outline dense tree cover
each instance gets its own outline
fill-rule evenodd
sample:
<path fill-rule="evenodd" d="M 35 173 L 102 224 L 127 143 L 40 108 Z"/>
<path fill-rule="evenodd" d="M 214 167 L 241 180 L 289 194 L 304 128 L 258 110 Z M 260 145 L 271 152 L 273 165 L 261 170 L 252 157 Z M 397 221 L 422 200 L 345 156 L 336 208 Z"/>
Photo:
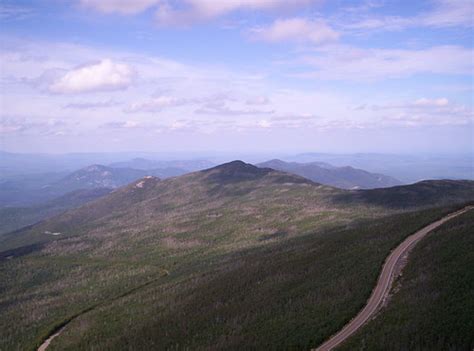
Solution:
<path fill-rule="evenodd" d="M 339 349 L 344 350 L 467 350 L 474 350 L 474 210 L 463 215 L 448 222 L 427 237 L 413 250 L 402 276 L 397 282 L 395 291 L 387 307 L 380 312 L 377 317 Z"/>
<path fill-rule="evenodd" d="M 392 216 L 376 221 L 361 222 L 352 228 L 332 230 L 322 234 L 309 234 L 303 237 L 218 258 L 207 267 L 196 259 L 170 275 L 160 284 L 151 286 L 125 298 L 103 306 L 82 316 L 70 324 L 62 336 L 52 344 L 51 350 L 59 350 L 70 347 L 87 350 L 93 346 L 105 350 L 127 350 L 132 344 L 134 349 L 144 350 L 153 345 L 160 349 L 198 349 L 202 348 L 223 349 L 291 349 L 306 350 L 319 344 L 354 316 L 365 302 L 376 280 L 380 268 L 388 252 L 405 237 L 441 215 L 441 211 L 428 211 Z"/>
<path fill-rule="evenodd" d="M 466 199 L 474 199 L 466 189 L 474 188 L 474 183 L 444 186 L 436 183 L 408 189 L 411 195 L 404 208 L 399 187 L 394 190 L 397 207 L 387 207 L 360 197 L 361 192 L 350 192 L 317 184 L 300 177 L 235 162 L 212 169 L 161 181 L 154 178 L 144 178 L 95 201 L 10 235 L 5 233 L 0 241 L 0 311 L 0 350 L 32 350 L 60 326 L 68 323 L 63 333 L 52 342 L 50 350 L 77 349 L 119 350 L 124 349 L 197 349 L 201 348 L 232 349 L 305 349 L 316 346 L 346 323 L 363 305 L 368 297 L 387 254 L 408 235 L 458 206 Z M 436 209 L 434 198 L 449 206 Z M 414 192 L 418 192 L 419 202 L 414 205 Z M 345 201 L 340 195 L 347 195 L 351 200 Z"/>

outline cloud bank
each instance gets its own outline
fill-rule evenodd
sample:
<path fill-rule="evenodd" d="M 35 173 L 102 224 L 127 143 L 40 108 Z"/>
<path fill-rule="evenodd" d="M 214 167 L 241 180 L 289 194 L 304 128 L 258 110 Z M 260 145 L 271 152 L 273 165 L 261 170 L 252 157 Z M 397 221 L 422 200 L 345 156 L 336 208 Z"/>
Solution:
<path fill-rule="evenodd" d="M 254 39 L 273 43 L 280 42 L 308 42 L 314 44 L 338 41 L 340 34 L 334 30 L 322 20 L 315 20 L 313 21 L 302 18 L 290 18 L 288 19 L 281 19 L 277 20 L 267 27 L 258 27 L 251 30 L 249 35 Z"/>
<path fill-rule="evenodd" d="M 91 64 L 73 69 L 67 72 L 55 81 L 49 86 L 49 90 L 54 93 L 63 94 L 69 94 L 84 93 L 102 91 L 107 91 L 122 90 L 128 88 L 132 83 L 134 76 L 134 71 L 128 64 L 116 63 L 107 58 L 97 63 Z"/>

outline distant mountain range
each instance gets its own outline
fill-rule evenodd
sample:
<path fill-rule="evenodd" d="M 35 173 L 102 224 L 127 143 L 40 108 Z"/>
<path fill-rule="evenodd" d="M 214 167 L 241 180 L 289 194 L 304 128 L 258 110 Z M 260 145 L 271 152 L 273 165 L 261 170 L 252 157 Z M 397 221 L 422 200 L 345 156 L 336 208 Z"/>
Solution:
<path fill-rule="evenodd" d="M 240 161 L 235 161 L 212 168 L 162 180 L 150 175 L 140 178 L 101 197 L 22 229 L 0 235 L 1 291 L 5 303 L 0 303 L 0 329 L 6 337 L 0 338 L 0 350 L 34 349 L 65 325 L 64 331 L 51 343 L 55 349 L 89 350 L 93 344 L 96 349 L 226 349 L 237 350 L 312 349 L 332 335 L 354 315 L 367 300 L 385 259 L 396 245 L 415 231 L 474 200 L 474 181 L 427 181 L 411 185 L 369 190 L 348 190 L 322 185 L 301 176 L 264 167 L 260 168 Z M 130 176 L 94 165 L 63 179 L 58 183 L 70 186 L 77 182 L 84 186 L 116 185 Z M 468 276 L 469 252 L 465 250 L 466 260 L 452 276 L 463 290 L 461 303 L 450 294 L 442 297 L 447 303 L 460 305 L 454 311 L 469 305 L 469 291 L 462 277 Z M 470 340 L 471 328 L 460 328 L 455 340 Z M 441 320 L 449 320 L 451 309 L 439 314 Z M 447 251 L 445 257 L 458 256 L 456 251 Z"/>
<path fill-rule="evenodd" d="M 153 160 L 142 158 L 134 158 L 134 159 L 127 161 L 111 163 L 109 166 L 115 168 L 130 168 L 142 170 L 151 170 L 160 169 L 164 172 L 167 172 L 173 175 L 169 175 L 174 176 L 179 175 L 184 172 L 195 171 L 213 167 L 215 164 L 209 161 L 205 160 Z"/>
<path fill-rule="evenodd" d="M 22 176 L 29 174 L 54 173 L 69 173 L 75 170 L 94 164 L 110 165 L 113 164 L 121 167 L 142 169 L 170 168 L 181 168 L 187 171 L 193 171 L 211 167 L 216 164 L 195 157 L 189 159 L 181 155 L 177 157 L 173 154 L 145 152 L 96 153 L 76 153 L 54 154 L 36 154 L 14 153 L 0 151 L 0 180 L 10 179 L 11 177 Z M 159 160 L 153 165 L 149 165 L 145 168 L 140 167 L 141 160 L 156 162 L 153 160 Z"/>
<path fill-rule="evenodd" d="M 264 167 L 299 175 L 315 182 L 340 188 L 347 189 L 366 189 L 390 187 L 403 184 L 400 181 L 392 177 L 381 174 L 372 173 L 359 169 L 348 166 L 342 167 L 336 167 L 324 162 L 314 162 L 306 163 L 286 162 L 276 159 L 257 164 L 258 167 Z"/>
<path fill-rule="evenodd" d="M 92 189 L 105 188 L 114 189 L 125 185 L 145 176 L 150 175 L 163 179 L 184 174 L 189 171 L 177 168 L 153 169 L 148 170 L 127 168 L 115 168 L 97 164 L 82 168 L 66 175 L 62 174 L 39 174 L 35 176 L 21 177 L 1 182 L 0 185 L 0 206 L 26 206 L 35 205 L 58 197 L 75 190 L 84 189 Z M 50 179 L 49 184 L 46 179 Z"/>
<path fill-rule="evenodd" d="M 59 197 L 37 205 L 29 207 L 6 207 L 0 208 L 0 235 L 35 223 L 52 216 L 56 215 L 69 209 L 77 207 L 81 205 L 99 198 L 110 193 L 113 189 L 103 188 L 99 188 L 97 189 L 83 189 L 73 191 Z"/>
<path fill-rule="evenodd" d="M 315 153 L 305 153 L 284 158 L 286 161 L 299 162 L 305 163 L 310 162 L 326 162 L 336 166 L 344 166 L 348 165 L 371 172 L 389 175 L 407 183 L 411 183 L 423 180 L 432 179 L 467 179 L 474 180 L 474 155 L 471 151 L 470 153 L 452 154 L 413 154 L 409 155 L 393 154 L 365 153 L 343 154 Z"/>
<path fill-rule="evenodd" d="M 55 192 L 59 192 L 63 190 L 70 191 L 78 189 L 110 188 L 114 189 L 132 182 L 147 175 L 166 178 L 170 176 L 181 175 L 187 172 L 183 170 L 176 170 L 172 173 L 167 170 L 158 169 L 146 170 L 127 168 L 116 168 L 100 165 L 92 165 L 74 172 L 49 186 L 50 189 L 54 189 Z"/>
<path fill-rule="evenodd" d="M 158 211 L 183 213 L 189 210 L 202 212 L 203 208 L 194 208 L 195 204 L 201 203 L 204 208 L 221 208 L 219 204 L 236 199 L 245 203 L 247 195 L 253 194 L 248 201 L 253 201 L 257 193 L 264 191 L 260 196 L 269 202 L 268 206 L 277 206 L 278 202 L 272 203 L 274 196 L 282 201 L 280 192 L 287 187 L 295 187 L 315 193 L 315 199 L 304 199 L 305 193 L 292 192 L 295 201 L 313 201 L 318 197 L 322 207 L 324 202 L 329 206 L 337 206 L 341 204 L 355 206 L 382 206 L 390 209 L 401 207 L 423 207 L 453 203 L 460 203 L 474 197 L 474 181 L 427 181 L 405 186 L 397 186 L 385 189 L 349 190 L 327 187 L 307 177 L 290 173 L 285 170 L 274 170 L 287 163 L 275 159 L 255 166 L 241 161 L 234 161 L 208 169 L 165 180 L 155 177 L 148 171 L 141 171 L 126 169 L 115 169 L 104 166 L 94 165 L 75 172 L 53 185 L 57 188 L 67 188 L 80 187 L 87 189 L 117 188 L 116 190 L 96 201 L 69 212 L 67 216 L 60 216 L 44 225 L 55 223 L 53 230 L 63 230 L 62 225 L 67 222 L 82 226 L 100 219 L 120 214 L 120 222 L 136 226 L 136 214 L 140 212 L 140 223 L 145 226 L 148 220 L 155 222 L 154 212 Z M 340 170 L 324 165 L 308 164 L 309 169 Z M 368 172 L 354 170 L 356 174 L 364 174 Z M 144 175 L 138 179 L 139 171 Z"/>
<path fill-rule="evenodd" d="M 129 161 L 117 163 L 106 166 L 97 164 L 85 167 L 69 174 L 54 173 L 23 176 L 0 183 L 0 221 L 0 233 L 17 229 L 55 215 L 67 209 L 71 209 L 102 196 L 113 190 L 134 182 L 150 175 L 156 179 L 164 179 L 189 173 L 190 169 L 200 169 L 211 164 L 207 161 L 198 160 L 182 161 L 157 161 L 140 158 L 136 158 Z M 384 175 L 372 173 L 350 167 L 336 167 L 324 162 L 299 163 L 276 160 L 260 163 L 257 167 L 237 161 L 209 169 L 209 178 L 222 185 L 239 180 L 255 180 L 275 171 L 284 171 L 279 176 L 282 181 L 286 179 L 289 183 L 310 181 L 345 189 L 366 189 L 390 187 L 401 184 L 398 180 Z M 365 197 L 389 203 L 391 199 L 385 199 L 384 192 L 374 190 L 373 194 L 369 192 L 363 193 Z M 358 198 L 351 195 L 351 202 Z M 401 197 L 407 188 L 402 188 Z M 411 195 L 417 201 L 417 195 Z"/>
<path fill-rule="evenodd" d="M 163 179 L 188 173 L 185 169 L 175 168 L 153 169 L 148 170 L 127 168 L 114 168 L 102 165 L 91 165 L 66 175 L 59 173 L 53 173 L 23 176 L 19 176 L 14 179 L 0 182 L 0 234 L 26 226 L 60 213 L 65 210 L 77 207 L 104 195 L 115 189 L 147 176 L 151 176 Z"/>
<path fill-rule="evenodd" d="M 60 191 L 63 189 L 70 191 L 78 189 L 109 188 L 116 188 L 131 182 L 148 174 L 146 171 L 125 168 L 117 169 L 101 165 L 92 165 L 76 171 L 56 182 L 51 184 L 44 189 L 54 189 L 54 191 Z"/>
<path fill-rule="evenodd" d="M 454 154 L 410 154 L 355 153 L 349 154 L 323 153 L 312 152 L 308 153 L 265 156 L 256 154 L 240 155 L 230 155 L 222 154 L 218 155 L 190 154 L 175 153 L 169 154 L 146 152 L 92 153 L 46 154 L 23 154 L 0 151 L 0 180 L 9 179 L 14 176 L 23 176 L 27 174 L 54 173 L 69 173 L 80 168 L 93 164 L 100 164 L 118 167 L 142 169 L 171 168 L 181 168 L 187 171 L 194 171 L 212 167 L 226 160 L 240 158 L 251 159 L 255 162 L 259 162 L 273 158 L 279 158 L 285 161 L 303 163 L 312 162 L 327 163 L 338 167 L 349 166 L 394 177 L 405 183 L 410 183 L 428 179 L 474 179 L 474 154 L 470 152 Z M 208 156 L 214 162 L 207 161 Z"/>

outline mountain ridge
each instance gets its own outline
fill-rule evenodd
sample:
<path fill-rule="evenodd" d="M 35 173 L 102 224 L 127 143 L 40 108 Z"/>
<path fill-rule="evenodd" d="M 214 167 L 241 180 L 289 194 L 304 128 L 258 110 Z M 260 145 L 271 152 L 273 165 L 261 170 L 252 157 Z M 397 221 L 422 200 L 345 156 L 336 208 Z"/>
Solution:
<path fill-rule="evenodd" d="M 151 343 L 162 349 L 203 349 L 213 347 L 232 349 L 296 348 L 309 350 L 338 330 L 367 299 L 384 258 L 403 238 L 474 198 L 474 182 L 426 182 L 407 189 L 413 196 L 398 196 L 406 187 L 369 190 L 346 190 L 318 184 L 299 176 L 269 169 L 261 169 L 238 160 L 209 169 L 162 180 L 148 175 L 115 190 L 108 195 L 21 230 L 0 237 L 0 257 L 4 278 L 1 282 L 6 298 L 0 306 L 0 331 L 8 337 L 0 337 L 0 349 L 32 349 L 45 340 L 58 325 L 68 324 L 63 334 L 54 340 L 51 346 L 60 349 L 88 350 L 93 345 L 102 349 L 123 349 L 131 345 L 136 349 L 148 349 Z M 375 203 L 366 193 L 377 195 L 380 190 L 397 206 Z M 101 307 L 93 308 L 71 321 L 70 316 L 99 303 Z M 135 291 L 120 300 L 113 299 L 128 291 Z M 285 335 L 283 339 L 275 339 L 275 335 Z M 235 326 L 242 326 L 237 336 Z"/>
<path fill-rule="evenodd" d="M 296 174 L 319 183 L 345 189 L 365 189 L 387 187 L 395 186 L 403 184 L 398 179 L 381 174 L 373 173 L 360 169 L 354 168 L 350 166 L 336 167 L 324 162 L 313 162 L 307 163 L 287 162 L 277 159 L 272 160 L 257 164 L 258 167 L 265 167 Z"/>
<path fill-rule="evenodd" d="M 235 201 L 248 201 L 253 204 L 255 198 L 268 197 L 267 201 L 275 197 L 267 206 L 293 205 L 292 212 L 301 207 L 302 215 L 312 208 L 319 209 L 338 207 L 349 209 L 355 207 L 377 207 L 379 211 L 402 209 L 434 207 L 438 204 L 462 203 L 474 197 L 474 181 L 448 181 L 444 187 L 445 182 L 435 181 L 425 181 L 418 184 L 389 188 L 366 190 L 345 190 L 319 184 L 300 176 L 267 168 L 262 168 L 240 161 L 233 161 L 209 169 L 190 173 L 177 177 L 162 180 L 152 176 L 146 176 L 124 186 L 114 189 L 110 194 L 42 222 L 38 227 L 33 226 L 29 231 L 37 240 L 52 239 L 43 237 L 43 231 L 60 232 L 65 228 L 86 226 L 84 230 L 97 226 L 121 223 L 120 227 L 129 227 L 136 231 L 142 226 L 148 226 L 147 221 L 155 222 L 157 213 L 161 215 L 180 213 L 187 216 L 191 213 L 208 208 L 210 213 L 219 213 L 224 206 L 229 206 Z M 376 201 L 379 196 L 384 201 Z M 284 194 L 293 194 L 285 198 Z M 303 206 L 305 202 L 312 205 Z M 110 221 L 113 217 L 118 220 Z"/>
<path fill-rule="evenodd" d="M 240 160 L 237 160 L 219 165 L 212 168 L 201 171 L 202 173 L 207 174 L 209 179 L 217 183 L 222 184 L 244 181 L 257 180 L 269 176 L 269 180 L 282 183 L 284 182 L 295 183 L 312 183 L 311 181 L 300 176 L 286 172 L 284 172 L 270 168 L 262 168 Z"/>

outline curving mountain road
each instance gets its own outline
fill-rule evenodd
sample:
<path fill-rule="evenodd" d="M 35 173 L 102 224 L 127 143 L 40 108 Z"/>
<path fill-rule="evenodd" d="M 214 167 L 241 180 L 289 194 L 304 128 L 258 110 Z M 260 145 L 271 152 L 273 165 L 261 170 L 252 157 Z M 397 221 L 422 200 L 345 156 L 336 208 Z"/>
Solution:
<path fill-rule="evenodd" d="M 454 212 L 423 228 L 413 234 L 407 238 L 398 246 L 393 250 L 386 260 L 380 274 L 376 285 L 365 307 L 347 324 L 337 333 L 317 348 L 314 351 L 327 351 L 331 350 L 339 345 L 347 339 L 367 322 L 379 309 L 388 296 L 395 278 L 395 274 L 403 259 L 418 242 L 430 232 L 453 218 L 462 214 L 474 208 L 474 206 L 468 206 L 458 211 Z"/>
<path fill-rule="evenodd" d="M 427 226 L 416 232 L 407 238 L 398 246 L 393 250 L 386 260 L 376 285 L 365 307 L 361 310 L 357 316 L 353 319 L 336 334 L 316 349 L 314 351 L 329 351 L 341 344 L 368 321 L 379 309 L 389 294 L 396 274 L 395 273 L 403 259 L 418 242 L 427 234 L 451 219 L 464 213 L 474 208 L 474 206 L 468 206 L 458 211 L 454 212 Z M 69 322 L 81 315 L 104 303 L 100 303 L 87 309 L 73 317 L 60 328 L 51 333 L 48 337 L 39 347 L 36 351 L 45 351 L 48 347 L 53 339 L 60 335 Z M 128 291 L 116 297 L 112 300 L 125 296 L 158 280 L 158 278 Z M 166 270 L 165 274 L 170 274 Z"/>

